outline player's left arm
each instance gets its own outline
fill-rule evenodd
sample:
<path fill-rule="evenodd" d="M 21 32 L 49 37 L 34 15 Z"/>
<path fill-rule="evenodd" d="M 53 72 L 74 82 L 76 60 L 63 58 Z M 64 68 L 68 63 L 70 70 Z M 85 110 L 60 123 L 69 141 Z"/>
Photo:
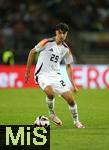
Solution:
<path fill-rule="evenodd" d="M 68 48 L 68 50 L 65 56 L 64 61 L 65 59 L 66 68 L 68 76 L 73 88 L 72 88 L 75 93 L 76 91 L 77 93 L 78 89 L 75 83 L 73 78 L 73 74 L 72 65 L 71 65 L 73 62 L 73 57 L 71 52 Z"/>
<path fill-rule="evenodd" d="M 68 76 L 73 88 L 73 91 L 76 92 L 78 91 L 78 89 L 74 81 L 73 76 L 72 65 L 70 64 L 66 64 L 66 68 Z"/>

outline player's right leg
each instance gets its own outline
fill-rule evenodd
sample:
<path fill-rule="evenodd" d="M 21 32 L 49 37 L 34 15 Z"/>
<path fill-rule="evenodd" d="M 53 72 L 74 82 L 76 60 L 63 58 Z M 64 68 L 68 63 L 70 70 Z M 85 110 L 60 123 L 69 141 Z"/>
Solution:
<path fill-rule="evenodd" d="M 50 77 L 49 77 L 44 74 L 45 75 L 42 75 L 38 76 L 38 83 L 42 90 L 45 92 L 46 96 L 46 101 L 48 108 L 49 114 L 51 119 L 55 124 L 59 126 L 62 125 L 62 121 L 57 117 L 54 111 L 54 106 L 55 100 L 54 96 L 55 98 L 55 94 L 53 89 L 51 85 L 51 82 Z"/>
<path fill-rule="evenodd" d="M 62 125 L 62 121 L 57 117 L 54 111 L 54 104 L 55 98 L 54 100 L 55 95 L 53 90 L 51 86 L 49 85 L 50 86 L 46 86 L 44 90 L 44 91 L 46 94 L 46 102 L 48 106 L 49 114 L 51 119 L 57 126 L 61 126 Z"/>

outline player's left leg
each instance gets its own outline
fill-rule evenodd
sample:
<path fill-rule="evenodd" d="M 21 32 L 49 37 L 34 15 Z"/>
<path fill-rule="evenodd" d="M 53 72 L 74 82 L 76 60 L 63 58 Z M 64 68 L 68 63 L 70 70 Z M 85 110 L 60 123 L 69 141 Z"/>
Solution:
<path fill-rule="evenodd" d="M 75 127 L 78 128 L 85 128 L 84 124 L 83 126 L 82 124 L 79 120 L 78 116 L 78 112 L 77 105 L 73 97 L 70 92 L 71 91 L 66 91 L 68 92 L 65 92 L 62 94 L 61 95 L 67 102 L 69 104 L 69 108 L 72 114 L 73 119 Z"/>
<path fill-rule="evenodd" d="M 75 127 L 78 128 L 84 128 L 84 127 L 80 122 L 78 118 L 78 114 L 77 105 L 72 95 L 71 94 L 70 90 L 67 86 L 63 79 L 62 80 L 61 75 L 57 75 L 54 79 L 53 88 L 54 89 L 56 93 L 60 94 L 67 102 L 69 105 L 70 111 L 71 111 L 74 122 Z"/>

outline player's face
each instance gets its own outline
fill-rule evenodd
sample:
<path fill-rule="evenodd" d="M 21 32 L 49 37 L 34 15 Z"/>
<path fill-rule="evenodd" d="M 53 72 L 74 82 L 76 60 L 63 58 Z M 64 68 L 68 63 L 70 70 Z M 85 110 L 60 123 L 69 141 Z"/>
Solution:
<path fill-rule="evenodd" d="M 66 39 L 68 32 L 63 31 L 60 29 L 61 30 L 57 30 L 56 33 L 56 39 L 59 41 L 57 42 L 62 42 Z"/>

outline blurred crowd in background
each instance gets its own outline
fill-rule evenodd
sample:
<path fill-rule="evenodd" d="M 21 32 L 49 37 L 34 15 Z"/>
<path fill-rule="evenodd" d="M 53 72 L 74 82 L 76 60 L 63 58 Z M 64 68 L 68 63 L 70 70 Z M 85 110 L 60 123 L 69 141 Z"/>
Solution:
<path fill-rule="evenodd" d="M 24 0 L 0 0 L 0 57 L 4 51 L 10 49 L 15 52 L 16 63 L 25 63 L 26 61 L 29 49 L 33 47 L 41 38 L 53 36 L 53 30 L 56 24 L 60 22 L 65 22 L 69 25 L 70 29 L 69 41 L 68 42 L 72 49 L 75 56 L 75 60 L 79 63 L 89 63 L 86 61 L 84 61 L 84 58 L 80 58 L 82 49 L 85 49 L 84 52 L 86 52 L 86 46 L 90 49 L 90 47 L 86 42 L 82 41 L 78 35 L 81 33 L 85 33 L 88 32 L 89 37 L 91 32 L 92 33 L 108 33 L 109 31 L 109 0 Z M 107 44 L 107 39 L 109 38 L 105 35 L 106 43 L 103 39 L 103 42 L 99 42 L 99 47 L 100 45 L 103 49 L 105 48 L 109 48 L 109 44 Z M 76 44 L 75 43 L 75 37 L 77 37 Z M 91 47 L 93 48 L 94 42 Z"/>

